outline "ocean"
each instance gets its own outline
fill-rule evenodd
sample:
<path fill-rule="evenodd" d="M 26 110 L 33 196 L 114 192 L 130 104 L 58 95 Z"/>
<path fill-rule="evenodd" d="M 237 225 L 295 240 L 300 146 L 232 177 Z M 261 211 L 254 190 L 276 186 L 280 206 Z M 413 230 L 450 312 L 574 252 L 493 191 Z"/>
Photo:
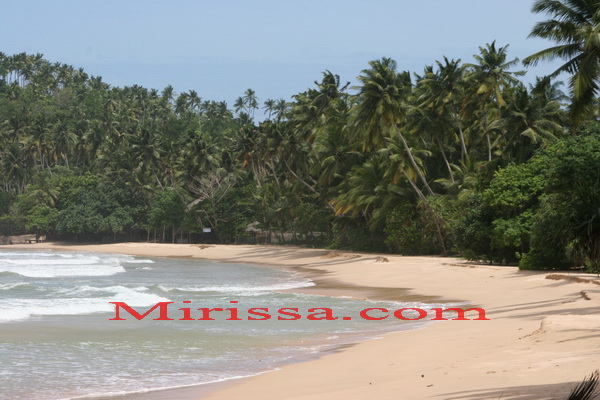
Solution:
<path fill-rule="evenodd" d="M 85 398 L 137 393 L 224 381 L 271 371 L 287 363 L 368 338 L 376 338 L 387 332 L 421 327 L 425 322 L 402 321 L 391 318 L 379 321 L 368 321 L 357 317 L 360 310 L 372 307 L 395 309 L 409 307 L 428 309 L 440 305 L 360 300 L 291 292 L 286 290 L 313 286 L 314 282 L 301 273 L 280 269 L 240 264 L 218 263 L 192 259 L 144 258 L 124 255 L 81 252 L 2 250 L 0 254 L 0 398 L 4 400 L 52 400 Z M 356 316 L 350 320 L 278 320 L 276 310 L 283 307 L 298 308 L 300 314 L 306 315 L 309 308 L 330 308 L 339 316 Z M 151 319 L 159 317 L 159 309 L 140 321 L 121 309 L 123 321 L 109 320 L 115 317 L 115 306 L 109 302 L 124 302 L 142 314 L 159 302 L 176 302 L 168 307 L 172 321 Z M 215 320 L 196 320 L 203 315 L 195 309 L 238 307 L 241 321 L 230 319 L 230 312 L 211 313 Z M 248 320 L 248 308 L 268 308 L 272 318 L 267 320 Z M 183 320 L 182 307 L 190 307 L 192 321 Z"/>

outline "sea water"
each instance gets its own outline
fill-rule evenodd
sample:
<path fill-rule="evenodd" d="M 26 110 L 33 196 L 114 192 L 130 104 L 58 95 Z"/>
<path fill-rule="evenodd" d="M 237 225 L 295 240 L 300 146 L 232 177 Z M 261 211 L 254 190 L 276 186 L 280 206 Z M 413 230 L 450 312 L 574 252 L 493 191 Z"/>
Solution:
<path fill-rule="evenodd" d="M 357 315 L 360 310 L 371 307 L 386 307 L 394 310 L 403 307 L 433 308 L 434 304 L 378 302 L 295 293 L 284 290 L 313 286 L 313 282 L 301 274 L 285 270 L 240 264 L 214 263 L 201 260 L 165 258 L 138 258 L 134 256 L 81 252 L 37 251 L 0 251 L 0 398 L 5 400 L 22 399 L 50 400 L 132 393 L 216 382 L 266 372 L 311 353 L 315 353 L 391 330 L 411 329 L 423 323 L 409 323 L 396 320 L 370 321 L 355 317 L 351 320 L 317 321 L 302 319 L 291 321 L 277 320 L 276 312 L 270 320 L 249 321 L 241 310 L 242 321 L 227 320 L 228 313 L 213 314 L 214 321 L 179 321 L 184 316 L 177 309 L 187 305 L 195 319 L 203 317 L 197 308 L 236 307 L 243 311 L 253 307 L 274 310 L 284 307 L 300 308 L 300 315 L 310 308 L 331 308 L 337 316 Z M 115 306 L 109 302 L 124 302 L 141 313 L 160 302 L 176 302 L 169 307 L 171 321 L 157 321 L 158 310 L 140 321 L 121 309 L 121 316 L 127 321 L 111 321 L 115 316 Z"/>

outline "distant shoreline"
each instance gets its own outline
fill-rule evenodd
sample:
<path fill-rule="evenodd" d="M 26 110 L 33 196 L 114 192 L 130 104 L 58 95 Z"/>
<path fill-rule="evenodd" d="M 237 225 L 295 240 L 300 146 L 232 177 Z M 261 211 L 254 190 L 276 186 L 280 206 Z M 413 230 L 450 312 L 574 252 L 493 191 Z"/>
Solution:
<path fill-rule="evenodd" d="M 311 273 L 319 283 L 313 293 L 380 299 L 414 296 L 415 301 L 465 301 L 486 308 L 490 321 L 444 321 L 429 325 L 422 329 L 388 334 L 380 340 L 362 342 L 314 360 L 285 366 L 279 371 L 220 384 L 186 388 L 185 393 L 155 392 L 125 397 L 129 399 L 205 399 L 222 400 L 238 398 L 262 400 L 291 398 L 306 400 L 375 398 L 380 399 L 440 399 L 514 398 L 525 395 L 536 395 L 538 399 L 565 398 L 571 387 L 600 366 L 592 349 L 600 347 L 600 335 L 588 333 L 600 330 L 600 286 L 591 282 L 558 281 L 546 279 L 547 272 L 524 272 L 512 267 L 476 265 L 450 258 L 386 256 L 390 262 L 377 262 L 377 255 L 290 247 L 217 245 L 207 247 L 146 243 L 127 243 L 104 245 L 72 245 L 41 243 L 37 244 L 1 246 L 7 249 L 47 249 L 106 252 L 152 257 L 188 257 L 227 262 L 239 262 L 288 268 Z M 596 276 L 587 274 L 569 274 L 593 280 Z"/>

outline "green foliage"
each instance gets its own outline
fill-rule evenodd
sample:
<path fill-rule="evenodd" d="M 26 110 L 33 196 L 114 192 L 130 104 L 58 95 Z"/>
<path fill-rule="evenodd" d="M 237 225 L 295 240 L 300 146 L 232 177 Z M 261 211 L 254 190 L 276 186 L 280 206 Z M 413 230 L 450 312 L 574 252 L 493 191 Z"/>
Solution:
<path fill-rule="evenodd" d="M 384 238 L 382 234 L 373 232 L 364 225 L 353 219 L 346 217 L 342 217 L 335 220 L 332 230 L 332 234 L 333 238 L 329 247 L 331 248 L 340 249 L 360 251 L 385 251 Z"/>
<path fill-rule="evenodd" d="M 25 219 L 22 215 L 14 214 L 9 214 L 0 216 L 0 234 L 5 235 L 17 235 L 22 234 L 25 230 Z"/>
<path fill-rule="evenodd" d="M 302 241 L 310 244 L 319 243 L 323 243 L 323 240 L 329 236 L 327 233 L 331 230 L 332 213 L 325 210 L 312 203 L 302 203 L 294 209 L 295 218 L 294 219 L 293 228 Z"/>
<path fill-rule="evenodd" d="M 535 65 L 540 61 L 548 61 L 557 59 L 562 59 L 557 70 L 550 75 L 554 77 L 561 73 L 566 72 L 570 74 L 569 85 L 573 98 L 569 108 L 571 121 L 575 126 L 583 122 L 597 111 L 597 103 L 599 91 L 598 80 L 600 72 L 600 49 L 598 45 L 598 27 L 600 23 L 600 5 L 599 1 L 579 0 L 536 0 L 532 8 L 533 12 L 546 14 L 550 19 L 537 23 L 531 31 L 530 36 L 553 40 L 557 44 L 538 52 L 524 59 L 525 65 Z"/>
<path fill-rule="evenodd" d="M 519 266 L 524 269 L 555 269 L 584 264 L 591 271 L 599 271 L 600 244 L 600 124 L 596 123 L 583 128 L 579 135 L 557 141 L 525 164 L 509 166 L 497 171 L 488 187 L 467 206 L 467 211 L 457 230 L 459 249 L 471 259 L 484 259 L 497 262 L 515 262 L 520 258 Z"/>
<path fill-rule="evenodd" d="M 433 254 L 448 254 L 453 242 L 452 234 L 456 211 L 453 204 L 439 197 L 435 197 L 415 203 L 403 203 L 387 214 L 386 225 L 384 231 L 386 235 L 385 243 L 391 251 L 406 255 Z"/>
<path fill-rule="evenodd" d="M 511 165 L 496 172 L 488 188 L 483 191 L 481 195 L 473 196 L 467 204 L 467 209 L 458 227 L 458 248 L 470 259 L 481 259 L 493 262 L 508 263 L 518 261 L 519 255 L 529 251 L 529 240 L 533 217 L 539 206 L 540 197 L 546 185 L 546 179 L 543 174 L 545 165 L 544 160 L 534 159 L 529 163 L 518 165 Z"/>
<path fill-rule="evenodd" d="M 564 215 L 556 214 L 555 201 L 552 196 L 544 195 L 541 200 L 541 205 L 532 222 L 530 241 L 531 249 L 521 257 L 519 264 L 519 268 L 528 270 L 549 269 L 565 269 L 573 265 L 570 255 L 570 251 L 568 247 L 568 239 L 563 229 L 565 222 Z"/>
<path fill-rule="evenodd" d="M 527 210 L 509 219 L 497 218 L 492 223 L 491 238 L 491 248 L 494 255 L 493 260 L 500 262 L 513 262 L 517 261 L 520 255 L 528 250 L 532 224 L 532 218 L 535 212 L 532 208 Z"/>
<path fill-rule="evenodd" d="M 194 91 L 175 93 L 170 85 L 161 91 L 136 86 L 114 88 L 79 69 L 24 53 L 11 56 L 0 53 L 0 227 L 3 233 L 45 232 L 78 239 L 111 240 L 157 236 L 165 240 L 210 227 L 221 242 L 235 242 L 247 235 L 246 227 L 253 222 L 271 239 L 335 247 L 412 254 L 459 252 L 471 258 L 513 263 L 520 257 L 524 268 L 542 268 L 551 257 L 593 265 L 597 251 L 596 159 L 588 154 L 598 132 L 597 124 L 586 127 L 577 139 L 561 140 L 568 128 L 558 83 L 547 80 L 529 89 L 522 84 L 507 46 L 482 45 L 473 65 L 447 59 L 425 67 L 422 76 L 397 71 L 397 63 L 388 57 L 372 61 L 358 78 L 359 85 L 352 94 L 338 76 L 326 70 L 315 86 L 293 96 L 293 101 L 267 100 L 263 106 L 267 119 L 259 123 L 253 119 L 260 107 L 257 94 L 249 88 L 230 111 L 224 102 L 204 100 Z M 547 231 L 557 232 L 555 240 L 548 238 Z"/>
<path fill-rule="evenodd" d="M 164 226 L 180 226 L 182 223 L 185 216 L 185 205 L 181 195 L 174 190 L 166 190 L 156 193 L 151 202 L 151 205 L 148 211 L 148 218 L 149 226 L 153 228 L 161 228 Z"/>
<path fill-rule="evenodd" d="M 204 227 L 210 227 L 221 242 L 233 242 L 236 238 L 244 235 L 246 227 L 255 220 L 256 213 L 253 192 L 253 187 L 250 183 L 245 186 L 237 187 L 232 186 L 228 187 L 223 185 L 216 188 L 214 193 L 196 205 L 190 212 L 196 215 L 200 225 Z"/>
<path fill-rule="evenodd" d="M 416 207 L 412 204 L 407 203 L 397 207 L 387 214 L 385 232 L 386 236 L 385 243 L 389 248 L 393 252 L 405 255 L 430 254 L 435 252 L 434 240 L 424 232 L 420 223 L 420 216 Z"/>
<path fill-rule="evenodd" d="M 528 164 L 512 165 L 498 170 L 495 174 L 488 188 L 483 191 L 483 201 L 494 209 L 497 214 L 507 218 L 517 215 L 528 209 L 535 207 L 538 203 L 538 199 L 546 184 L 546 180 L 543 175 L 545 164 L 539 160 L 534 160 Z"/>
<path fill-rule="evenodd" d="M 101 238 L 107 235 L 115 238 L 117 234 L 124 234 L 128 232 L 139 230 L 143 227 L 144 215 L 144 205 L 136 195 L 129 188 L 117 186 L 96 176 L 88 175 L 64 177 L 60 182 L 60 193 L 57 200 L 57 207 L 58 213 L 56 227 L 56 231 L 61 234 L 72 235 L 76 237 L 83 235 L 95 238 Z"/>
<path fill-rule="evenodd" d="M 572 261 L 579 261 L 595 272 L 600 271 L 600 122 L 586 127 L 578 135 L 559 142 L 549 148 L 544 155 L 552 162 L 548 172 L 549 182 L 547 190 L 548 194 L 544 211 L 545 218 L 538 218 L 537 234 L 533 238 L 541 243 L 543 236 L 559 236 L 545 246 L 540 245 L 536 247 L 537 251 L 550 255 L 557 252 L 556 247 L 570 252 Z M 526 265 L 541 267 L 541 263 L 536 264 L 531 262 Z"/>
<path fill-rule="evenodd" d="M 98 187 L 102 181 L 102 177 L 87 173 L 82 175 L 66 176 L 60 179 L 58 184 L 59 190 L 59 194 L 57 202 L 57 208 L 61 210 L 73 205 L 77 204 L 79 199 L 89 193 L 96 192 Z"/>
<path fill-rule="evenodd" d="M 54 208 L 52 208 L 44 204 L 37 204 L 31 209 L 30 209 L 25 217 L 25 226 L 28 231 L 33 231 L 38 235 L 46 234 L 55 230 L 58 215 L 58 211 Z"/>
<path fill-rule="evenodd" d="M 14 196 L 7 192 L 1 192 L 0 190 L 0 215 L 7 214 L 9 211 L 11 205 L 13 204 L 14 200 Z"/>

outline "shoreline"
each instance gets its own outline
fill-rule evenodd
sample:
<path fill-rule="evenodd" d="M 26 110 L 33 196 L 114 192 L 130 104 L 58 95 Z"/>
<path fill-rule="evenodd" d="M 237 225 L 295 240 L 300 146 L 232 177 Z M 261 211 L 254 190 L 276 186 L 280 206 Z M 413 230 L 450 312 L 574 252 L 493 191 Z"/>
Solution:
<path fill-rule="evenodd" d="M 339 281 L 340 292 L 349 293 L 353 287 L 362 289 L 355 296 L 378 299 L 376 294 L 401 297 L 400 293 L 442 302 L 463 301 L 483 307 L 491 321 L 440 321 L 420 329 L 389 333 L 379 340 L 363 341 L 308 361 L 285 365 L 275 372 L 213 384 L 197 386 L 189 398 L 219 400 L 239 398 L 252 399 L 399 399 L 473 399 L 493 398 L 546 399 L 565 398 L 572 387 L 600 366 L 597 349 L 600 343 L 600 284 L 544 279 L 553 271 L 525 272 L 516 268 L 470 264 L 457 259 L 437 257 L 405 257 L 386 255 L 390 262 L 376 262 L 376 254 L 270 246 L 196 245 L 129 243 L 102 245 L 67 245 L 44 243 L 40 244 L 1 246 L 7 249 L 47 249 L 117 253 L 151 257 L 187 257 L 226 262 L 239 262 L 319 273 L 323 282 L 331 282 L 332 290 Z M 595 280 L 595 274 L 568 274 Z M 151 392 L 135 397 L 151 400 Z M 211 385 L 210 393 L 201 391 Z M 327 290 L 325 283 L 319 290 Z"/>

